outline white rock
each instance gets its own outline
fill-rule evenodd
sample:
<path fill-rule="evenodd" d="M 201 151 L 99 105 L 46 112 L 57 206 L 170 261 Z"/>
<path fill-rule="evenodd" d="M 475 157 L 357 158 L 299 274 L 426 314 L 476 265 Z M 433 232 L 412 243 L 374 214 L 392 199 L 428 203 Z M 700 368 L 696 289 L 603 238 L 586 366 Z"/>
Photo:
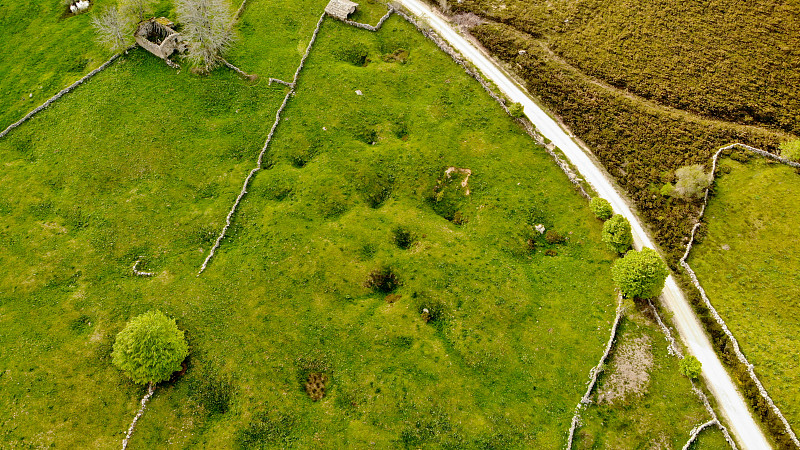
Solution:
<path fill-rule="evenodd" d="M 356 90 L 355 93 L 360 96 L 364 96 L 363 95 L 362 91 L 358 90 Z"/>
<path fill-rule="evenodd" d="M 541 234 L 544 234 L 546 230 L 545 226 L 542 224 L 538 224 L 534 226 L 535 230 Z"/>

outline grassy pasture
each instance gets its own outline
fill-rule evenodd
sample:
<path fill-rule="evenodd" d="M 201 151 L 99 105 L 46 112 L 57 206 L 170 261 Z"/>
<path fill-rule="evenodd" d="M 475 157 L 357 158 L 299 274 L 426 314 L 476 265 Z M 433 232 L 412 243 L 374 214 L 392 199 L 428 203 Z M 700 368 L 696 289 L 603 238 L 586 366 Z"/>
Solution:
<path fill-rule="evenodd" d="M 707 224 L 707 233 L 701 244 L 696 244 L 688 261 L 697 274 L 715 307 L 728 324 L 762 382 L 795 429 L 800 423 L 800 380 L 797 351 L 800 322 L 797 302 L 800 259 L 798 255 L 796 204 L 795 200 L 800 192 L 800 179 L 792 168 L 754 157 L 745 163 L 729 159 L 721 160 L 721 174 L 717 180 L 704 220 Z"/>
<path fill-rule="evenodd" d="M 105 448 L 118 446 L 145 390 L 130 383 L 109 363 L 113 338 L 129 318 L 155 307 L 177 318 L 192 347 L 188 372 L 178 381 L 160 386 L 134 436 L 131 448 L 178 447 L 365 447 L 556 448 L 563 445 L 572 410 L 605 343 L 614 307 L 609 267 L 613 257 L 600 242 L 600 224 L 555 165 L 463 71 L 401 19 L 394 17 L 375 35 L 327 19 L 273 144 L 265 169 L 255 179 L 218 254 L 202 277 L 195 275 L 260 148 L 285 89 L 265 85 L 266 76 L 291 77 L 324 4 L 316 1 L 287 4 L 251 3 L 242 19 L 241 38 L 229 60 L 263 79 L 253 86 L 222 69 L 205 79 L 175 71 L 138 49 L 0 141 L 0 224 L 0 405 L 0 442 L 9 447 Z M 369 272 L 380 265 L 392 266 L 402 283 L 394 297 L 374 293 L 362 285 Z M 302 386 L 309 372 L 324 372 L 329 376 L 328 395 L 317 403 L 307 397 Z M 565 236 L 565 243 L 551 245 L 531 233 L 537 222 Z M 360 20 L 372 23 L 385 12 L 381 4 L 365 2 Z M 466 196 L 460 172 L 448 183 L 443 173 L 448 166 L 471 170 Z M 410 231 L 415 241 L 405 250 L 394 242 L 399 225 Z M 142 256 L 140 269 L 158 273 L 154 278 L 133 277 L 129 267 Z M 290 15 L 298 28 L 284 35 L 263 24 L 286 24 Z M 528 238 L 537 240 L 536 252 L 528 250 Z"/>

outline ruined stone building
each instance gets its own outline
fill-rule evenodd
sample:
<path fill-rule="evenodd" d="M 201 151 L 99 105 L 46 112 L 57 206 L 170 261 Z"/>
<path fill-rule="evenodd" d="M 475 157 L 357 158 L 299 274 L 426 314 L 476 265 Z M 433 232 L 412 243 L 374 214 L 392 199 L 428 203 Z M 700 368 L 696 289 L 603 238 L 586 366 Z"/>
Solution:
<path fill-rule="evenodd" d="M 166 18 L 162 17 L 160 18 L 152 18 L 140 23 L 134 34 L 135 40 L 137 44 L 151 53 L 170 63 L 168 59 L 174 52 L 184 52 L 186 49 L 186 45 L 180 33 L 171 28 L 174 24 Z"/>
<path fill-rule="evenodd" d="M 358 5 L 357 3 L 352 2 L 348 0 L 331 0 L 326 7 L 325 10 L 326 13 L 331 16 L 341 20 L 346 20 L 350 14 L 354 13 Z"/>

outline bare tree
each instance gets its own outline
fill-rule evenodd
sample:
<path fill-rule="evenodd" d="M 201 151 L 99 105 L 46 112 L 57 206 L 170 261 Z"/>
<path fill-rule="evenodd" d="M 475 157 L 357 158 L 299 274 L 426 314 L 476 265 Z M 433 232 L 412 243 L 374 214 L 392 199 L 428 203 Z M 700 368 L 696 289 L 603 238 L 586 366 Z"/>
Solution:
<path fill-rule="evenodd" d="M 93 18 L 93 24 L 97 32 L 97 39 L 103 45 L 116 52 L 128 47 L 133 44 L 133 23 L 127 15 L 123 13 L 115 6 L 107 9 L 100 14 Z"/>
<path fill-rule="evenodd" d="M 223 62 L 223 53 L 229 49 L 234 39 L 233 30 L 234 16 L 226 0 L 178 0 L 176 4 L 176 10 L 178 21 L 184 25 L 182 34 L 188 45 L 188 59 L 203 70 L 209 71 Z"/>
<path fill-rule="evenodd" d="M 153 6 L 155 0 L 123 0 L 120 2 L 122 11 L 125 15 L 133 17 L 139 22 L 140 22 L 152 14 Z"/>

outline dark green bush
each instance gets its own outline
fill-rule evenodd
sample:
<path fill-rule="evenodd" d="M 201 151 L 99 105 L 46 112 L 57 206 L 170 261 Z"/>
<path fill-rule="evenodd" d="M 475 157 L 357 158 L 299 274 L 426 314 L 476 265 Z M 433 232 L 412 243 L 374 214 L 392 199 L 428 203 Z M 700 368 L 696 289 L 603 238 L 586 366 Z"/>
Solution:
<path fill-rule="evenodd" d="M 415 240 L 414 234 L 407 228 L 402 226 L 398 226 L 393 229 L 394 242 L 397 247 L 401 249 L 407 249 L 411 247 Z"/>
<path fill-rule="evenodd" d="M 247 449 L 262 449 L 278 447 L 284 447 L 296 440 L 295 431 L 298 426 L 298 420 L 292 415 L 269 413 L 261 413 L 244 428 L 239 431 L 236 436 L 236 443 L 240 448 Z"/>
<path fill-rule="evenodd" d="M 387 266 L 383 266 L 370 272 L 364 284 L 364 286 L 374 291 L 387 294 L 392 292 L 399 287 L 401 283 L 391 267 Z"/>
<path fill-rule="evenodd" d="M 553 245 L 562 244 L 566 242 L 566 237 L 557 232 L 553 230 L 547 230 L 545 234 L 545 239 L 548 244 Z"/>
<path fill-rule="evenodd" d="M 228 410 L 233 396 L 234 390 L 233 384 L 228 378 L 221 376 L 215 371 L 210 371 L 191 381 L 188 386 L 189 396 L 199 403 L 209 414 L 225 414 Z"/>
<path fill-rule="evenodd" d="M 363 67 L 367 65 L 369 61 L 369 50 L 366 44 L 358 42 L 352 42 L 341 46 L 336 53 L 337 58 L 341 61 L 349 63 L 359 67 Z"/>

